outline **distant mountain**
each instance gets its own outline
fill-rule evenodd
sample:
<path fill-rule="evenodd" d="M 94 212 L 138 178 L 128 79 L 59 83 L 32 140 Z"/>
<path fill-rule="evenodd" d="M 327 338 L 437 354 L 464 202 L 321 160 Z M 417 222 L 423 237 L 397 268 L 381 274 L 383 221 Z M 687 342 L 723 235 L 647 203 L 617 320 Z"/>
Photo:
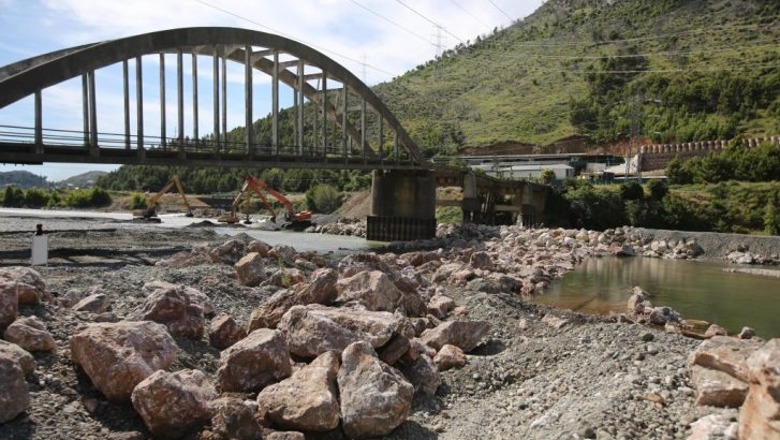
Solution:
<path fill-rule="evenodd" d="M 20 188 L 48 187 L 51 186 L 46 177 L 36 175 L 28 171 L 11 171 L 7 172 L 0 172 L 0 187 L 13 186 Z"/>
<path fill-rule="evenodd" d="M 109 174 L 103 171 L 90 171 L 85 173 L 81 174 L 56 182 L 55 185 L 59 187 L 76 187 L 81 188 L 90 187 L 94 186 L 97 181 L 99 177 Z"/>

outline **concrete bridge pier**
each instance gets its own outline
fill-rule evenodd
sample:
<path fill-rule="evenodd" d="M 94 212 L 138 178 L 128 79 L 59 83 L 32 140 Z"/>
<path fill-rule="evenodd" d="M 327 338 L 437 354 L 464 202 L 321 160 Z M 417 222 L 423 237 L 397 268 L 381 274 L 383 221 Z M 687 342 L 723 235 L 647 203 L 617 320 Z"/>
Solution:
<path fill-rule="evenodd" d="M 372 196 L 371 213 L 367 219 L 367 239 L 381 241 L 399 241 L 431 238 L 435 236 L 436 224 L 435 212 L 436 198 L 436 176 L 434 171 L 389 171 L 375 170 L 372 175 Z"/>

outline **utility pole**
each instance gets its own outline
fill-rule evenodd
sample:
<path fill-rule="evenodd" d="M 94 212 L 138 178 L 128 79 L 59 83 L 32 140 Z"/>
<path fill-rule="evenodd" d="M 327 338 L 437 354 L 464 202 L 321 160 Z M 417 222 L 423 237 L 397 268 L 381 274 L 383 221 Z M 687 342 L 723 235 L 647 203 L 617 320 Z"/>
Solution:
<path fill-rule="evenodd" d="M 433 36 L 435 40 L 436 53 L 435 60 L 433 79 L 438 79 L 440 67 L 441 58 L 443 47 L 443 41 L 442 28 L 440 25 L 436 25 L 435 28 L 436 32 Z"/>

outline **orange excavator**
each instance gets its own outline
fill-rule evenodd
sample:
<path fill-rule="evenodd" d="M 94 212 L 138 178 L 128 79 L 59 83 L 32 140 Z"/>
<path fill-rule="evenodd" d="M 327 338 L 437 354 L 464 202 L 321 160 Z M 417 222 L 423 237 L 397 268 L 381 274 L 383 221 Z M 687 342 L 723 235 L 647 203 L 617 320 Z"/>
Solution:
<path fill-rule="evenodd" d="M 146 208 L 133 211 L 133 221 L 161 222 L 160 218 L 157 215 L 158 204 L 163 195 L 175 187 L 180 194 L 187 210 L 186 217 L 193 217 L 193 214 L 182 185 L 177 175 L 174 175 L 158 193 L 148 198 Z"/>
<path fill-rule="evenodd" d="M 292 203 L 283 195 L 269 186 L 267 183 L 251 175 L 246 175 L 244 184 L 234 200 L 230 213 L 220 218 L 219 221 L 231 224 L 239 222 L 238 213 L 243 196 L 245 200 L 245 209 L 246 215 L 245 224 L 250 224 L 249 212 L 251 204 L 251 193 L 253 192 L 258 196 L 272 216 L 271 221 L 276 223 L 277 214 L 272 205 L 264 193 L 266 192 L 282 204 L 285 210 L 285 221 L 281 226 L 282 228 L 300 230 L 312 225 L 311 219 L 312 215 L 310 211 L 301 211 L 296 213 Z"/>

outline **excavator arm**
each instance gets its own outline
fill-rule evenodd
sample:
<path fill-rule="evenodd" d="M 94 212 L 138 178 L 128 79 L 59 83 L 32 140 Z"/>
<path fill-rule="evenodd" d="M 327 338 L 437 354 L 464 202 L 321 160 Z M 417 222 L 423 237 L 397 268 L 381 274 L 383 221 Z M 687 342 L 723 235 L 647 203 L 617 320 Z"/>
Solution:
<path fill-rule="evenodd" d="M 149 218 L 155 217 L 157 206 L 161 197 L 175 186 L 180 194 L 187 209 L 187 216 L 192 217 L 192 211 L 187 199 L 182 185 L 178 177 L 179 176 L 173 176 L 158 193 L 147 199 L 147 207 L 143 217 L 148 219 Z"/>

